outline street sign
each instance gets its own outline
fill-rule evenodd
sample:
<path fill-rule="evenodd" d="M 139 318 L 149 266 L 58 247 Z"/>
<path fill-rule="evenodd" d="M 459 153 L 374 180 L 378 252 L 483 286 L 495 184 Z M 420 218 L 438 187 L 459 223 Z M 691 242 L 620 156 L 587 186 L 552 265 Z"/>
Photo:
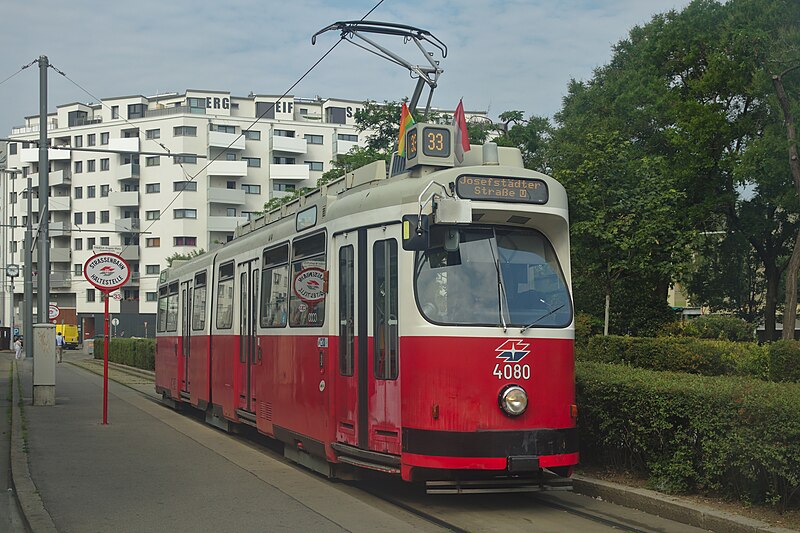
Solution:
<path fill-rule="evenodd" d="M 119 325 L 119 320 L 118 318 L 114 318 L 111 320 L 111 324 L 116 327 L 117 326 Z"/>
<path fill-rule="evenodd" d="M 94 286 L 103 292 L 108 293 L 123 286 L 129 280 L 131 273 L 129 265 L 121 256 L 111 253 L 101 253 L 94 256 L 87 260 L 84 266 L 84 277 Z"/>
<path fill-rule="evenodd" d="M 120 300 L 122 299 L 122 295 L 120 292 L 116 292 L 110 296 L 116 300 Z"/>
<path fill-rule="evenodd" d="M 118 255 L 122 253 L 123 246 L 119 245 L 96 245 L 92 247 L 93 254 L 110 253 Z"/>
<path fill-rule="evenodd" d="M 59 317 L 60 313 L 60 309 L 57 305 L 51 304 L 49 305 L 48 314 L 48 319 L 52 321 L 53 321 Z"/>

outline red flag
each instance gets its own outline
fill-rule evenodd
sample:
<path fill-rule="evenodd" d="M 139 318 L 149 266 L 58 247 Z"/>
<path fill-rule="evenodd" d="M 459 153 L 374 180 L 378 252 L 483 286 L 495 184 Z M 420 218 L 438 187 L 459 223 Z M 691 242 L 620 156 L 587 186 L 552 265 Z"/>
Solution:
<path fill-rule="evenodd" d="M 470 145 L 465 114 L 462 100 L 460 100 L 454 114 L 455 134 L 455 157 L 458 163 L 463 162 L 464 157 L 464 153 L 470 150 Z"/>

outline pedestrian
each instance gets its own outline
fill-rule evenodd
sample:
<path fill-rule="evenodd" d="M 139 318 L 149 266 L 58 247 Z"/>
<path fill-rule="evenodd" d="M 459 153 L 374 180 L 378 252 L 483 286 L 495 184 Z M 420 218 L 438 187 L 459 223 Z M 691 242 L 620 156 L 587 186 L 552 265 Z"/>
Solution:
<path fill-rule="evenodd" d="M 20 337 L 16 337 L 14 344 L 15 355 L 15 359 L 20 360 L 22 359 L 22 350 L 23 346 L 22 341 Z"/>
<path fill-rule="evenodd" d="M 64 347 L 65 343 L 65 340 L 61 332 L 59 331 L 56 338 L 56 352 L 58 364 L 62 362 L 63 352 Z"/>

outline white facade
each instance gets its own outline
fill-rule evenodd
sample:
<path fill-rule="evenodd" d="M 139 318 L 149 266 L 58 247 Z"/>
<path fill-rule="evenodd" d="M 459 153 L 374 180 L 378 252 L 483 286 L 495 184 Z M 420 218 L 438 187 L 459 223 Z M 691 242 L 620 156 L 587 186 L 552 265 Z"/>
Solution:
<path fill-rule="evenodd" d="M 99 104 L 72 103 L 60 106 L 48 118 L 50 200 L 48 206 L 51 270 L 51 301 L 65 311 L 66 321 L 81 324 L 74 317 L 103 313 L 103 300 L 82 275 L 83 264 L 92 254 L 93 245 L 120 245 L 133 273 L 130 282 L 120 291 L 122 299 L 109 302 L 112 315 L 156 315 L 158 274 L 171 254 L 213 249 L 232 238 L 235 227 L 263 208 L 270 198 L 286 195 L 296 188 L 313 187 L 337 154 L 345 153 L 351 146 L 365 144 L 355 127 L 354 114 L 364 104 L 347 100 L 294 98 L 266 95 L 232 96 L 227 92 L 188 90 L 183 94 L 173 93 L 154 97 L 130 96 L 105 99 Z M 7 157 L 8 172 L 2 172 L 4 205 L 0 213 L 6 224 L 21 226 L 27 222 L 26 177 L 32 175 L 34 224 L 38 222 L 38 148 L 25 142 L 38 140 L 39 117 L 27 117 L 25 125 L 12 130 Z M 4 234 L 3 263 L 21 264 L 24 229 L 18 227 Z M 22 277 L 15 283 L 16 323 L 21 323 Z M 11 303 L 4 302 L 3 325 L 8 324 Z M 142 335 L 140 325 L 126 335 Z"/>

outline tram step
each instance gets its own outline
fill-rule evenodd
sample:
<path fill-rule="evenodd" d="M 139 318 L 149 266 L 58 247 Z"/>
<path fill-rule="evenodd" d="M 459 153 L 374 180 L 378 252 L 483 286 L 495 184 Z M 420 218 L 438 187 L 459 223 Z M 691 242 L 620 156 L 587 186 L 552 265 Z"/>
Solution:
<path fill-rule="evenodd" d="M 368 461 L 347 456 L 339 456 L 338 460 L 342 463 L 390 474 L 400 474 L 400 469 L 395 467 L 374 463 Z"/>
<path fill-rule="evenodd" d="M 472 481 L 464 480 L 459 481 L 449 480 L 426 482 L 426 493 L 431 494 L 460 494 L 493 493 L 529 492 L 552 491 L 572 491 L 572 481 L 566 478 L 550 479 L 523 479 L 511 478 L 509 479 L 477 480 Z"/>
<path fill-rule="evenodd" d="M 239 418 L 240 422 L 251 426 L 256 427 L 256 418 L 255 414 L 241 409 L 236 409 L 236 413 Z"/>
<path fill-rule="evenodd" d="M 180 396 L 182 399 L 189 400 L 191 399 L 190 393 L 189 393 L 185 391 L 180 391 Z"/>

